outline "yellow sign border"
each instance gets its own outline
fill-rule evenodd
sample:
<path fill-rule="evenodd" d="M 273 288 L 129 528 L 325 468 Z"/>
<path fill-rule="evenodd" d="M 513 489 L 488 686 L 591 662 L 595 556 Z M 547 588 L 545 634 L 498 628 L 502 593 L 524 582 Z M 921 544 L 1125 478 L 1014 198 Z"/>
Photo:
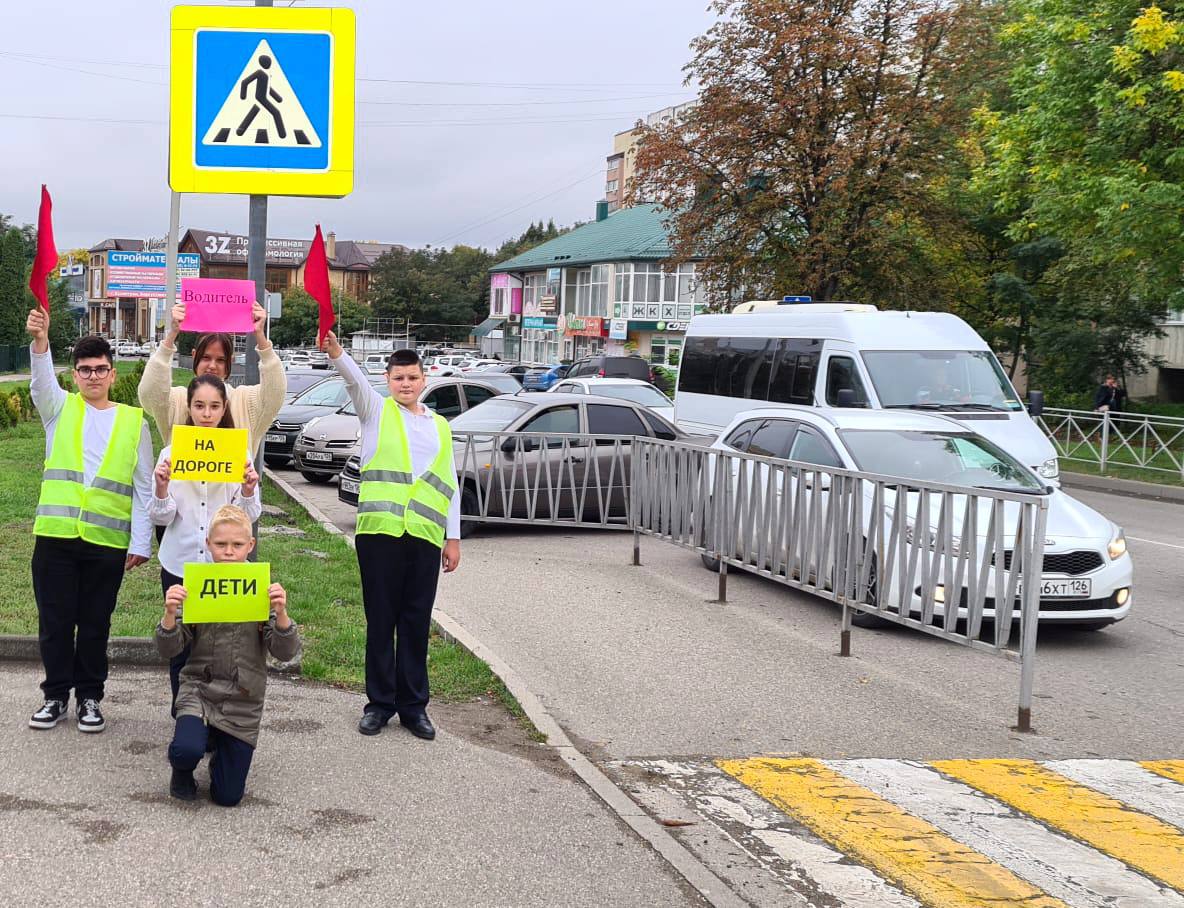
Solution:
<path fill-rule="evenodd" d="M 187 193 L 221 193 L 332 197 L 341 198 L 351 193 L 354 181 L 356 20 L 353 10 L 344 8 L 309 9 L 260 7 L 175 6 L 171 18 L 171 48 L 169 154 L 168 182 L 173 191 Z M 334 44 L 331 79 L 330 161 L 327 171 L 307 172 L 198 168 L 194 163 L 195 135 L 195 109 L 194 33 L 199 29 L 263 31 L 318 31 L 331 33 Z"/>

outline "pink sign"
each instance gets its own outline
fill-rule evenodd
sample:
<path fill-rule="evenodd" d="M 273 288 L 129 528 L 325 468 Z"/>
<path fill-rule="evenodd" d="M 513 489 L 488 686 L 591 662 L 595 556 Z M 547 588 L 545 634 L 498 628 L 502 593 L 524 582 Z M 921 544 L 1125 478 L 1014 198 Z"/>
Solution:
<path fill-rule="evenodd" d="M 179 302 L 185 305 L 187 311 L 180 330 L 197 333 L 223 332 L 247 334 L 254 331 L 252 306 L 255 301 L 255 285 L 253 281 L 228 279 L 193 278 L 182 280 Z"/>
<path fill-rule="evenodd" d="M 491 289 L 503 289 L 509 287 L 509 275 L 505 273 L 496 273 L 491 276 Z"/>

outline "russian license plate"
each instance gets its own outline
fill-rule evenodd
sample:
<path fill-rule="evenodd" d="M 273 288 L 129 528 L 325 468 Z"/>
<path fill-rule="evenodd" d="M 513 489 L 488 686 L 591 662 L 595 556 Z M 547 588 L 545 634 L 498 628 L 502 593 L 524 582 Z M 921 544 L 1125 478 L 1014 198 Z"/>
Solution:
<path fill-rule="evenodd" d="M 340 479 L 339 484 L 340 490 L 350 493 L 355 494 L 359 493 L 359 484 L 358 482 L 346 479 Z"/>
<path fill-rule="evenodd" d="M 285 443 L 287 440 L 286 435 L 270 433 L 265 435 L 265 442 L 278 443 Z"/>
<path fill-rule="evenodd" d="M 1092 598 L 1092 578 L 1046 579 L 1041 580 L 1040 589 L 1040 599 L 1085 599 Z M 1022 584 L 1017 584 L 1017 597 L 1022 595 Z"/>
<path fill-rule="evenodd" d="M 308 451 L 303 454 L 305 460 L 309 461 L 328 462 L 332 462 L 332 454 L 328 452 L 312 451 Z"/>

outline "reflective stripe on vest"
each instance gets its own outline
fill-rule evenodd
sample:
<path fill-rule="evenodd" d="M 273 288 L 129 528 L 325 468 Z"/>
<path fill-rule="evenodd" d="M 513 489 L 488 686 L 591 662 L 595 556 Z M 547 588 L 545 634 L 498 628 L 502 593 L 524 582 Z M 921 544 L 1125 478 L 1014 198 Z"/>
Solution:
<path fill-rule="evenodd" d="M 124 550 L 131 542 L 133 477 L 138 458 L 143 416 L 142 409 L 118 404 L 110 440 L 97 474 L 89 486 L 85 485 L 83 467 L 83 430 L 86 404 L 78 394 L 69 394 L 58 418 L 49 457 L 46 461 L 34 525 L 34 535 L 67 539 L 80 538 L 87 542 Z"/>
<path fill-rule="evenodd" d="M 451 433 L 446 419 L 433 413 L 440 441 L 439 451 L 426 472 L 419 479 L 414 478 L 403 414 L 398 412 L 398 404 L 388 397 L 380 421 L 377 448 L 373 457 L 362 469 L 356 532 L 360 534 L 385 534 L 398 537 L 407 534 L 443 546 L 446 534 L 448 509 L 457 484 L 453 458 Z"/>

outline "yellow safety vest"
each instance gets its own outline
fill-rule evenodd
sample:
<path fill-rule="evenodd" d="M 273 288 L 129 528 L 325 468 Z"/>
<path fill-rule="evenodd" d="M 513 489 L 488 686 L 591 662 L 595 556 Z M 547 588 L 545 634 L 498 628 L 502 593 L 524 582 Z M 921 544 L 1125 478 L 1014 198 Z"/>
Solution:
<path fill-rule="evenodd" d="M 442 547 L 445 540 L 449 505 L 457 486 L 453 457 L 451 432 L 447 420 L 433 413 L 440 440 L 440 448 L 433 462 L 422 476 L 416 479 L 413 475 L 409 445 L 402 417 L 395 400 L 387 398 L 380 421 L 377 448 L 373 457 L 362 469 L 356 528 L 357 534 L 384 534 L 399 537 L 406 533 Z"/>
<path fill-rule="evenodd" d="M 80 538 L 87 542 L 118 549 L 128 549 L 131 539 L 133 476 L 138 459 L 144 412 L 139 408 L 118 404 L 110 440 L 97 474 L 88 487 L 84 481 L 83 429 L 86 403 L 79 394 L 69 394 L 58 418 L 50 454 L 45 464 L 34 526 L 34 535 L 67 539 Z"/>

